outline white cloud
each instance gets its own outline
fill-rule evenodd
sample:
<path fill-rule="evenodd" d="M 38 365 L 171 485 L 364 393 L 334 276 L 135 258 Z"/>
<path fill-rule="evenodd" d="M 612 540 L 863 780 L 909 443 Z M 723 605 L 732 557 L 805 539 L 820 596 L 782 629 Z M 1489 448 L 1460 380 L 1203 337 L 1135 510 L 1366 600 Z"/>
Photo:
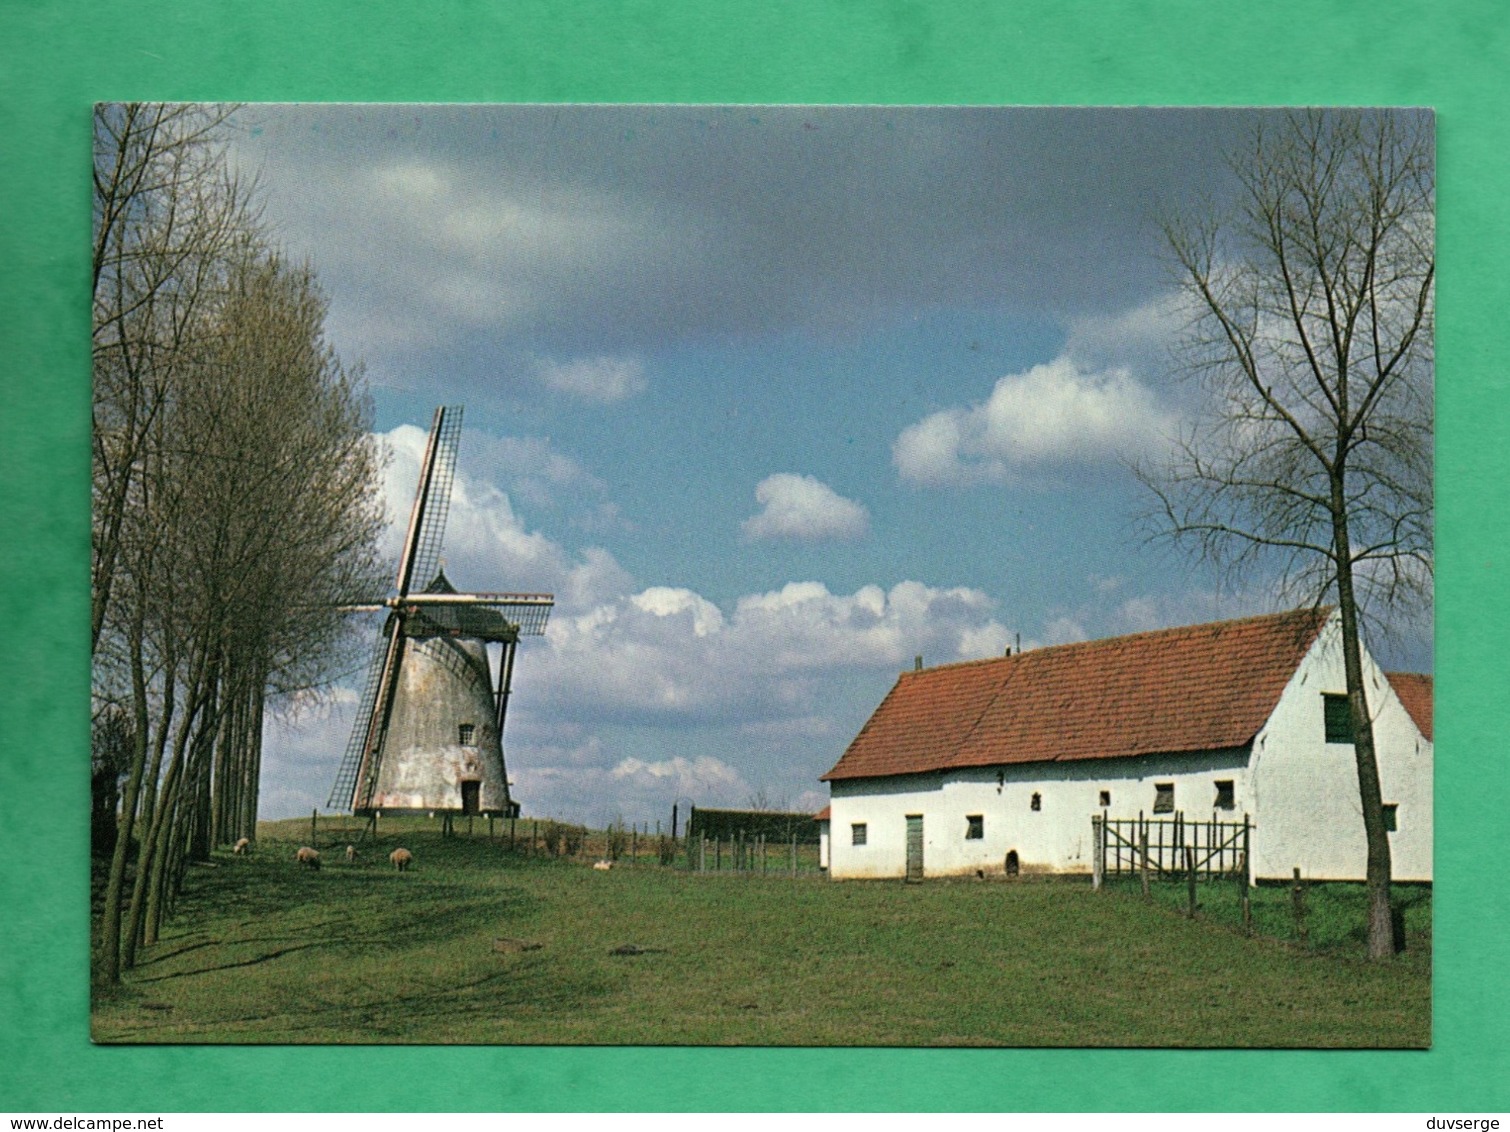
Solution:
<path fill-rule="evenodd" d="M 648 385 L 643 365 L 637 358 L 599 356 L 562 362 L 543 360 L 537 362 L 536 379 L 545 387 L 583 400 L 602 403 L 613 403 L 644 392 Z"/>
<path fill-rule="evenodd" d="M 849 672 L 898 670 L 919 651 L 937 662 L 998 653 L 1010 634 L 991 617 L 992 601 L 978 591 L 962 588 L 940 589 L 909 581 L 892 587 L 866 586 L 849 595 L 833 594 L 819 582 L 790 583 L 779 590 L 741 597 L 727 613 L 689 589 L 654 587 L 576 615 L 554 618 L 543 649 L 533 652 L 528 676 L 530 693 L 542 712 L 589 726 L 601 722 L 737 726 L 821 716 L 830 682 Z"/>
<path fill-rule="evenodd" d="M 830 539 L 853 539 L 862 537 L 868 532 L 869 514 L 863 505 L 843 497 L 812 476 L 778 473 L 767 477 L 756 486 L 755 496 L 764 509 L 741 524 L 746 539 L 792 539 L 806 541 Z"/>
<path fill-rule="evenodd" d="M 1071 320 L 1063 354 L 1081 370 L 1092 372 L 1123 367 L 1142 373 L 1159 373 L 1168 362 L 1171 348 L 1195 313 L 1182 294 L 1176 291 L 1160 295 L 1136 307 L 1115 314 L 1082 316 Z"/>
<path fill-rule="evenodd" d="M 1173 421 L 1151 393 L 1124 368 L 1085 373 L 1065 356 L 999 380 L 985 403 L 935 413 L 902 431 L 894 446 L 894 461 L 904 480 L 927 486 L 1015 482 L 1026 473 L 1074 464 L 1093 465 L 1136 455 L 1156 444 L 1172 431 Z"/>

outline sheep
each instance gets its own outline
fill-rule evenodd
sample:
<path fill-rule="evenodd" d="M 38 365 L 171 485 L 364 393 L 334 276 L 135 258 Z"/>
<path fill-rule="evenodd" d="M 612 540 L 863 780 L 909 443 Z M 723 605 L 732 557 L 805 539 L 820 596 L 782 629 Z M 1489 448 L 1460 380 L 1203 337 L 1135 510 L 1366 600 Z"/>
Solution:
<path fill-rule="evenodd" d="M 609 870 L 613 868 L 613 862 L 605 859 L 600 859 L 594 863 L 592 867 L 596 870 L 605 871 Z"/>
<path fill-rule="evenodd" d="M 357 857 L 357 851 L 354 845 L 347 844 L 345 852 L 348 864 L 354 863 Z"/>
<path fill-rule="evenodd" d="M 249 838 L 245 837 L 241 837 L 235 844 L 233 848 L 233 855 L 247 855 L 250 851 L 251 844 Z"/>
<path fill-rule="evenodd" d="M 303 846 L 298 849 L 295 856 L 295 860 L 299 864 L 317 871 L 321 868 L 320 855 L 319 851 L 307 846 Z"/>
<path fill-rule="evenodd" d="M 412 861 L 413 857 L 412 853 L 405 848 L 401 847 L 394 850 L 390 855 L 390 860 L 397 871 L 406 871 Z"/>

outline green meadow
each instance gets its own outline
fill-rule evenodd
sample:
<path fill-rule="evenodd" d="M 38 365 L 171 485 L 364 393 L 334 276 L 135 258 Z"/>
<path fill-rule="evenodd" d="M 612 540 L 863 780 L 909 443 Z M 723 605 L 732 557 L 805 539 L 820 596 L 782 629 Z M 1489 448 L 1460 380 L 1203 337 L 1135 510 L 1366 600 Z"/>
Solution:
<path fill-rule="evenodd" d="M 308 840 L 308 822 L 267 823 L 252 856 L 221 855 L 191 870 L 175 916 L 119 988 L 94 992 L 93 1037 L 111 1043 L 331 1043 L 1415 1047 L 1430 1043 L 1430 894 L 1402 889 L 1409 949 L 1390 964 L 1363 960 L 1361 886 L 1316 886 L 1309 890 L 1306 940 L 1287 938 L 1291 894 L 1284 887 L 1255 890 L 1253 938 L 1240 931 L 1235 884 L 1202 884 L 1196 918 L 1184 916 L 1184 886 L 1159 886 L 1149 902 L 1127 883 L 1096 893 L 1085 879 L 834 883 L 812 871 L 791 878 L 773 850 L 768 872 L 699 874 L 657 864 L 645 845 L 639 862 L 600 872 L 590 851 L 575 859 L 528 856 L 482 834 L 441 839 L 434 823 L 385 824 L 382 840 L 348 864 L 342 851 L 350 833 L 322 829 L 323 869 L 296 867 L 293 849 Z M 401 842 L 415 853 L 411 871 L 394 872 L 386 853 Z"/>

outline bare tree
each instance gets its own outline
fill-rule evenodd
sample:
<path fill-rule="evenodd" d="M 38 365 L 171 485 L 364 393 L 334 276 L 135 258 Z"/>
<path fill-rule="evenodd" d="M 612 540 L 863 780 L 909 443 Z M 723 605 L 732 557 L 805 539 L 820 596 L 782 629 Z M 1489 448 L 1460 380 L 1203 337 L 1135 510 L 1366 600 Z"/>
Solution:
<path fill-rule="evenodd" d="M 93 351 L 94 355 L 92 645 L 97 648 L 107 621 L 126 524 L 137 500 L 149 437 L 170 394 L 173 376 L 196 339 L 205 308 L 219 293 L 228 251 L 256 230 L 249 186 L 226 169 L 223 126 L 234 107 L 218 105 L 124 103 L 98 105 L 94 117 Z"/>
<path fill-rule="evenodd" d="M 1280 577 L 1292 597 L 1319 604 L 1335 600 L 1339 613 L 1367 856 L 1369 956 L 1391 956 L 1390 853 L 1361 659 L 1360 630 L 1370 611 L 1395 615 L 1429 605 L 1433 567 L 1433 480 L 1434 165 L 1431 120 L 1425 113 L 1369 111 L 1293 112 L 1277 132 L 1257 131 L 1250 149 L 1230 160 L 1243 192 L 1232 216 L 1174 217 L 1164 228 L 1191 316 L 1183 344 L 1185 368 L 1204 386 L 1206 411 L 1167 463 L 1140 471 L 1158 497 L 1157 528 L 1226 570 Z"/>

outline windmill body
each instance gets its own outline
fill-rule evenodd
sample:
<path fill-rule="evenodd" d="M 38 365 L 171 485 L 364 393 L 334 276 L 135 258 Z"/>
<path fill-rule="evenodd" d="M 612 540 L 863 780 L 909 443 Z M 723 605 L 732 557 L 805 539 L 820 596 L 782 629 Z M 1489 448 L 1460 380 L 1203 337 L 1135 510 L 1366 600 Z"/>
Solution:
<path fill-rule="evenodd" d="M 502 741 L 516 649 L 521 635 L 542 635 L 553 599 L 549 594 L 459 593 L 437 564 L 460 430 L 460 408 L 437 410 L 397 576 L 395 597 L 348 609 L 389 611 L 374 653 L 356 724 L 328 804 L 364 816 L 394 812 L 514 816 L 519 808 L 509 791 Z M 410 585 L 434 572 L 423 592 L 411 592 Z M 498 646 L 496 678 L 489 658 L 489 645 Z"/>
<path fill-rule="evenodd" d="M 372 789 L 361 810 L 445 812 L 510 816 L 515 810 L 509 793 L 500 733 L 496 723 L 496 701 L 485 637 L 452 635 L 424 625 L 407 629 L 404 652 L 395 683 L 392 706 L 383 739 L 383 754 Z M 450 589 L 442 572 L 427 592 Z M 500 616 L 495 635 L 509 635 L 510 624 Z"/>

